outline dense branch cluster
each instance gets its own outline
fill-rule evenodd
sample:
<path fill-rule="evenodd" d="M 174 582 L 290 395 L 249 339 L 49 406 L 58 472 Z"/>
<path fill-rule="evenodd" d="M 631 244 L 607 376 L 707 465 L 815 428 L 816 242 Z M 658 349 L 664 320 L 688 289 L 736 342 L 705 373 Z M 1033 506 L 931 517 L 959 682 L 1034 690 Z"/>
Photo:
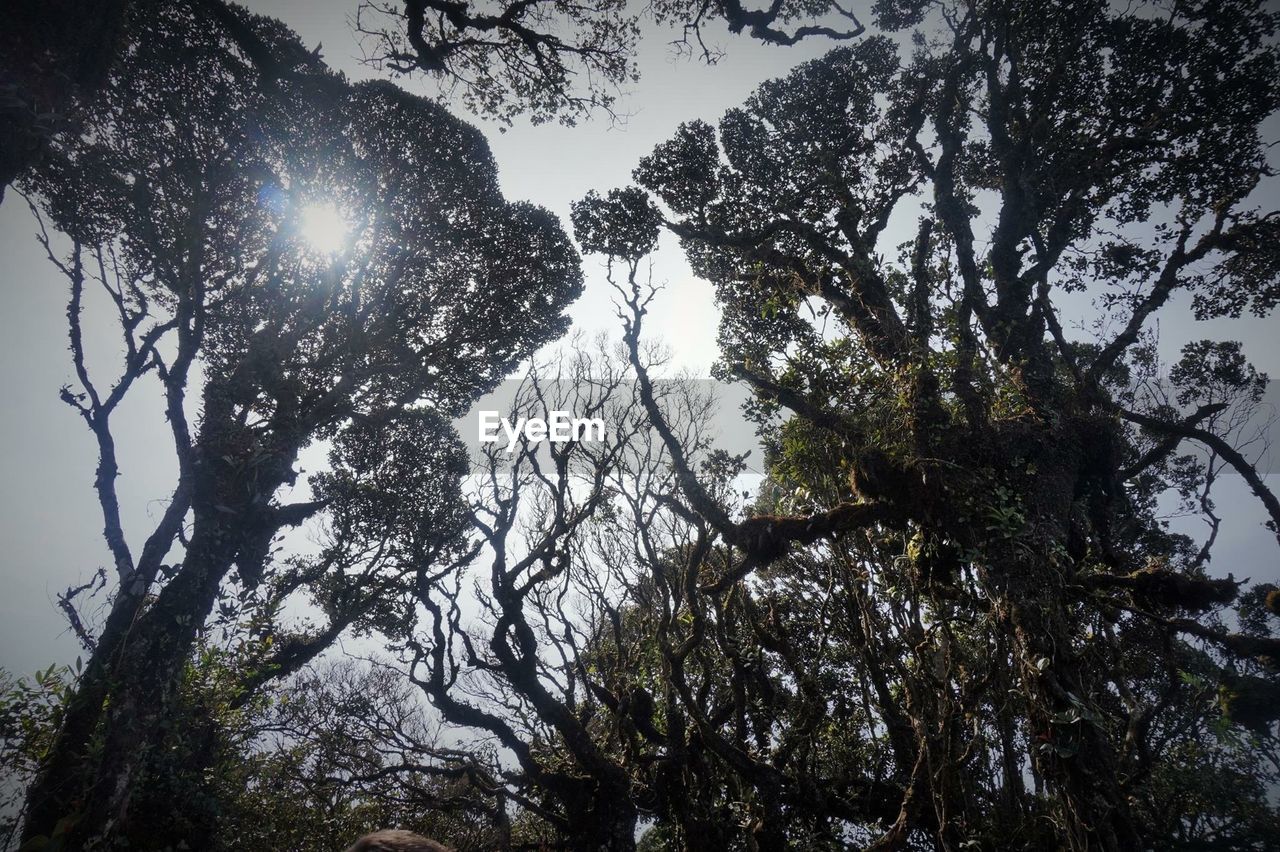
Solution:
<path fill-rule="evenodd" d="M 752 9 L 734 0 L 662 0 L 648 4 L 640 15 L 626 0 L 602 0 L 587 4 L 554 0 L 515 0 L 493 4 L 474 3 L 463 0 L 374 0 L 360 3 L 356 29 L 365 36 L 369 62 L 401 74 L 420 70 L 435 77 L 471 111 L 510 123 L 515 116 L 526 113 L 536 124 L 554 119 L 568 124 L 599 110 L 616 117 L 617 98 L 624 86 L 639 79 L 635 57 L 639 36 L 648 18 L 657 26 L 680 27 L 681 37 L 673 44 L 712 63 L 721 55 L 704 37 L 709 26 L 722 21 L 732 34 L 744 33 L 767 44 L 789 46 L 808 38 L 854 39 L 866 31 L 855 15 L 832 0 L 775 0 L 766 8 Z M 821 22 L 830 16 L 839 22 L 834 26 Z"/>

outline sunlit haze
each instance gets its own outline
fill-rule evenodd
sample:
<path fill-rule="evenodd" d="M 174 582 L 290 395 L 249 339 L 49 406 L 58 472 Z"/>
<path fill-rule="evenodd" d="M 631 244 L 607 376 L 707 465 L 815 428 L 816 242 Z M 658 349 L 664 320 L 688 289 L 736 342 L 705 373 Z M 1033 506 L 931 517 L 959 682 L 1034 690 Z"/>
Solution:
<path fill-rule="evenodd" d="M 351 228 L 350 224 L 343 216 L 337 205 L 331 202 L 311 203 L 302 209 L 299 219 L 299 231 L 307 245 L 319 253 L 332 254 L 341 250 L 350 234 Z"/>

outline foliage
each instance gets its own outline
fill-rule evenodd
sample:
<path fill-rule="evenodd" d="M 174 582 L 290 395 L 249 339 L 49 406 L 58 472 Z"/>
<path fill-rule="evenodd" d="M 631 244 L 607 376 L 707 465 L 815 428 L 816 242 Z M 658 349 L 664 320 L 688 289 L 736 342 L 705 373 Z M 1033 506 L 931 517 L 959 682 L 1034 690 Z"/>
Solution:
<path fill-rule="evenodd" d="M 1194 342 L 1163 381 L 1143 329 L 1178 291 L 1193 294 L 1199 316 L 1269 310 L 1277 273 L 1266 247 L 1280 214 L 1258 206 L 1271 172 L 1259 125 L 1278 108 L 1276 16 L 1256 3 L 1180 5 L 1169 14 L 1090 3 L 916 4 L 898 23 L 919 28 L 909 52 L 891 38 L 863 38 L 768 84 L 718 123 L 689 122 L 637 166 L 625 209 L 589 198 L 575 212 L 584 248 L 608 252 L 628 277 L 619 285 L 633 354 L 650 290 L 639 274 L 643 258 L 597 236 L 633 227 L 634 210 L 657 210 L 699 274 L 714 283 L 723 311 L 721 373 L 754 387 L 770 477 L 756 505 L 739 515 L 701 483 L 657 401 L 643 400 L 672 466 L 676 497 L 658 488 L 684 534 L 672 540 L 657 508 L 638 515 L 631 535 L 656 540 L 636 553 L 680 553 L 677 567 L 640 559 L 660 592 L 633 605 L 665 616 L 642 631 L 661 648 L 662 666 L 636 666 L 637 639 L 601 643 L 623 671 L 658 671 L 643 687 L 668 699 L 653 751 L 615 752 L 681 844 L 737 824 L 712 845 L 813 848 L 855 841 L 871 848 L 1270 848 L 1277 720 L 1267 708 L 1280 648 L 1253 592 L 1247 632 L 1232 633 L 1215 614 L 1236 599 L 1241 584 L 1205 574 L 1220 522 L 1209 493 L 1224 467 L 1239 472 L 1279 523 L 1280 505 L 1247 459 L 1265 379 L 1246 363 L 1238 343 Z M 1094 340 L 1071 341 L 1052 299 L 1055 290 L 1086 291 L 1109 322 Z M 1201 547 L 1165 529 L 1155 498 L 1171 488 L 1211 523 Z M 918 216 L 916 239 L 895 247 L 883 244 L 904 216 Z M 1206 446 L 1207 456 L 1173 455 L 1187 439 Z M 701 799 L 671 778 L 693 772 Z M 735 820 L 717 800 L 745 809 Z"/>
<path fill-rule="evenodd" d="M 588 3 L 515 1 L 492 4 L 438 0 L 371 0 L 360 4 L 355 27 L 365 36 L 369 63 L 402 74 L 420 70 L 436 77 L 445 96 L 457 95 L 467 110 L 511 124 L 514 117 L 527 113 L 534 124 L 556 119 L 568 126 L 597 110 L 614 116 L 619 90 L 639 78 L 635 58 L 644 23 L 680 29 L 682 36 L 674 44 L 684 52 L 695 53 L 705 61 L 715 62 L 721 52 L 705 40 L 706 29 L 716 23 L 771 45 L 792 45 L 806 38 L 851 39 L 865 31 L 857 17 L 832 0 L 779 0 L 762 9 L 751 9 L 734 0 L 658 0 L 647 5 L 641 14 L 623 0 L 596 0 Z"/>
<path fill-rule="evenodd" d="M 0 669 L 0 768 L 3 772 L 3 785 L 0 789 L 0 848 L 14 847 L 20 826 L 23 794 L 51 749 L 76 672 L 51 665 L 47 668 L 28 677 L 15 678 L 6 671 Z"/>
<path fill-rule="evenodd" d="M 42 768 L 28 795 L 28 837 L 72 824 L 72 839 L 307 848 L 393 822 L 472 848 L 669 849 L 1277 849 L 1279 594 L 1217 569 L 1214 483 L 1228 469 L 1242 476 L 1280 532 L 1280 505 L 1253 464 L 1265 377 L 1232 341 L 1192 341 L 1165 377 L 1150 326 L 1183 295 L 1200 317 L 1274 308 L 1278 212 L 1265 207 L 1272 167 L 1260 127 L 1280 108 L 1278 16 L 1251 0 L 1163 5 L 1041 0 L 1025 3 L 875 3 L 880 29 L 768 83 L 717 123 L 690 121 L 637 165 L 634 186 L 588 194 L 571 217 L 583 250 L 606 255 L 624 338 L 535 359 L 509 417 L 569 410 L 610 423 L 606 440 L 486 447 L 471 477 L 447 421 L 565 327 L 561 311 L 581 286 L 577 254 L 548 213 L 502 200 L 484 140 L 441 108 L 381 83 L 347 85 L 274 23 L 229 10 L 231 27 L 200 29 L 202 4 L 134 8 L 134 41 L 81 132 L 65 134 L 27 189 L 73 247 L 49 256 L 68 280 L 74 385 L 63 393 L 99 442 L 98 494 L 120 587 L 76 688 L 10 689 L 20 752 Z M 405 3 L 408 49 L 387 35 L 392 62 L 462 76 L 482 112 L 532 106 L 536 118 L 603 102 L 570 94 L 568 61 L 622 75 L 632 30 L 621 6 L 508 5 L 496 18 L 459 4 Z M 713 399 L 662 373 L 663 357 L 642 336 L 656 288 L 641 274 L 663 231 L 672 233 L 722 305 L 720 374 L 754 389 L 750 415 L 766 443 L 765 482 L 754 495 L 741 490 L 745 460 L 712 448 Z M 181 472 L 171 504 L 136 559 L 120 527 L 111 412 L 140 381 L 160 383 Z M 99 389 L 79 338 L 84 286 L 104 286 L 119 317 L 127 357 L 118 381 Z M 830 10 L 818 1 L 749 12 L 736 4 L 656 5 L 660 20 L 717 18 L 778 44 L 819 32 L 777 26 Z M 334 203 L 353 231 L 332 251 L 305 241 L 297 219 L 318 201 Z M 384 639 L 396 662 L 318 664 L 346 632 Z M 331 451 L 307 498 L 290 501 L 298 453 L 321 440 Z M 1209 523 L 1203 542 L 1170 531 L 1158 504 L 1168 494 Z M 318 552 L 277 556 L 278 535 L 312 517 L 322 533 Z M 1091 296 L 1100 323 L 1076 331 L 1054 301 Z M 554 11 L 584 40 L 547 40 Z M 159 801 L 182 801 L 177 817 L 150 819 Z M 262 50 L 289 73 L 266 73 Z"/>
<path fill-rule="evenodd" d="M 310 55 L 283 77 L 264 75 L 244 44 L 290 61 L 306 53 L 278 22 L 234 12 L 239 34 L 202 26 L 202 5 L 134 3 L 128 23 L 131 48 L 120 60 L 77 131 L 61 134 L 43 166 L 26 183 L 34 207 L 68 239 L 67 252 L 46 231 L 42 243 L 69 286 L 68 328 L 76 383 L 62 392 L 97 441 L 100 463 L 95 482 L 118 583 L 105 626 L 84 640 L 94 648 L 42 773 L 28 795 L 27 837 L 47 834 L 62 817 L 76 813 L 80 844 L 102 831 L 148 833 L 154 810 L 127 821 L 132 777 L 179 715 L 181 683 L 198 635 L 211 628 L 258 650 L 255 665 L 243 671 L 238 702 L 317 657 L 346 629 L 387 629 L 413 617 L 400 605 L 407 571 L 435 559 L 446 562 L 459 545 L 461 450 L 447 422 L 566 325 L 563 310 L 582 286 L 577 255 L 556 219 L 538 207 L 501 198 L 492 157 L 480 134 L 435 105 L 381 82 L 350 86 Z M 131 547 L 120 522 L 112 417 L 122 402 L 153 381 L 160 391 L 178 468 L 173 495 L 139 551 Z M 103 288 L 124 345 L 119 372 L 87 359 L 81 330 L 88 288 Z M 299 453 L 316 441 L 332 441 L 331 468 L 313 477 L 311 499 L 289 501 Z M 325 543 L 318 555 L 278 558 L 277 537 L 310 519 L 322 525 Z M 319 246 L 303 225 L 317 204 L 342 225 Z M 324 617 L 318 624 L 284 615 L 301 596 Z M 200 734 L 179 729 L 195 767 L 205 760 Z"/>

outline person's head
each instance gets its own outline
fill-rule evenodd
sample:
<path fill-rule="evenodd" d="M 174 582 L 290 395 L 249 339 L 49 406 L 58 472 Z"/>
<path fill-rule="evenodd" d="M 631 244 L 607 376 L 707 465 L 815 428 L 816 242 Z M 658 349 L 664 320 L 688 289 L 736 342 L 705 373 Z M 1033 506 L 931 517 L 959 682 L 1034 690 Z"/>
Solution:
<path fill-rule="evenodd" d="M 346 852 L 454 852 L 451 848 L 415 833 L 403 830 L 392 829 L 377 831 L 359 838 Z"/>

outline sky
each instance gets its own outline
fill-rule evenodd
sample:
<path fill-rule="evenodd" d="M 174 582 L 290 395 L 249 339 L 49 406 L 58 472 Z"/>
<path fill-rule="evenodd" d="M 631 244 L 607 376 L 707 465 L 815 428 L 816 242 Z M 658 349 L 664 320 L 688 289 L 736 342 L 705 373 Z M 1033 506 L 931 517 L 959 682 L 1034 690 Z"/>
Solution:
<path fill-rule="evenodd" d="M 79 650 L 56 607 L 56 593 L 88 580 L 98 567 L 108 565 L 92 484 L 96 457 L 88 429 L 58 397 L 59 388 L 72 379 L 65 328 L 66 292 L 33 236 L 35 224 L 22 198 L 9 191 L 0 209 L 0 400 L 0 602 L 0 668 L 19 673 L 73 660 Z M 518 121 L 509 131 L 459 112 L 485 132 L 499 166 L 501 186 L 508 199 L 533 201 L 554 211 L 567 224 L 570 203 L 589 192 L 625 185 L 637 161 L 670 136 L 681 122 L 699 118 L 712 121 L 747 97 L 758 84 L 830 49 L 830 42 L 807 41 L 793 48 L 770 47 L 726 32 L 715 37 L 726 56 L 712 67 L 673 54 L 670 31 L 646 31 L 639 57 L 641 78 L 617 105 L 627 120 L 614 124 L 603 118 L 567 128 L 554 124 L 533 127 Z M 123 406 L 115 421 L 123 472 L 118 482 L 126 532 L 135 548 L 162 510 L 174 480 L 174 465 L 157 394 L 149 389 Z M 693 277 L 672 240 L 658 251 L 654 272 L 667 286 L 646 320 L 646 334 L 667 343 L 674 365 L 704 376 L 715 359 L 717 313 L 710 285 Z M 321 44 L 325 61 L 355 80 L 380 75 L 359 62 L 361 51 L 349 24 L 358 0 L 248 0 L 251 10 L 282 19 L 311 47 Z M 1278 579 L 1275 539 L 1260 526 L 1266 514 L 1237 476 L 1226 477 L 1217 502 L 1227 520 L 1214 561 L 1215 573 Z M 1163 311 L 1162 350 L 1169 356 L 1191 338 L 1241 339 L 1255 366 L 1280 377 L 1280 337 L 1273 319 L 1193 324 L 1183 303 Z M 618 334 L 619 326 L 599 259 L 585 259 L 586 291 L 569 312 L 577 330 Z M 90 356 L 114 357 L 115 347 L 108 326 L 88 328 Z M 913 223 L 896 223 L 903 233 L 889 244 L 912 238 Z M 422 83 L 401 79 L 407 89 L 428 93 Z"/>

